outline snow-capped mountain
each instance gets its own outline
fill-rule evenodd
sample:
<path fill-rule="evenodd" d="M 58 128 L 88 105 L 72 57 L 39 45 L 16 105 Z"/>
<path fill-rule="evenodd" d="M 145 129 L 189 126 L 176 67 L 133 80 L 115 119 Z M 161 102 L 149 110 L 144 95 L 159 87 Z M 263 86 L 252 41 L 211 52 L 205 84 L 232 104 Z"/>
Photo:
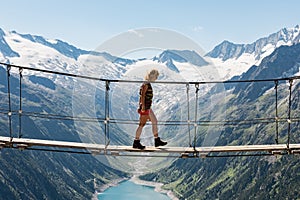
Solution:
<path fill-rule="evenodd" d="M 254 58 L 258 61 L 270 54 L 274 51 L 274 49 L 280 47 L 278 46 L 296 44 L 300 42 L 300 31 L 299 24 L 293 28 L 284 28 L 279 31 L 268 36 L 263 38 L 261 38 L 250 44 L 235 44 L 231 42 L 225 40 L 220 44 L 216 46 L 213 50 L 206 54 L 208 56 L 212 58 L 220 58 L 224 61 L 231 59 L 238 59 L 244 54 L 253 54 Z"/>
<path fill-rule="evenodd" d="M 1 62 L 6 62 L 17 65 L 34 67 L 44 69 L 62 72 L 74 73 L 76 74 L 97 77 L 107 79 L 118 79 L 126 77 L 131 68 L 136 68 L 136 66 L 144 66 L 147 62 L 147 66 L 154 66 L 164 67 L 171 70 L 173 74 L 162 74 L 162 80 L 201 81 L 211 80 L 212 76 L 208 74 L 209 63 L 195 52 L 188 50 L 179 51 L 177 50 L 165 50 L 159 55 L 149 60 L 135 60 L 120 58 L 109 54 L 105 52 L 86 51 L 75 47 L 67 43 L 57 39 L 46 39 L 41 36 L 37 36 L 28 34 L 20 34 L 14 31 L 8 32 L 1 30 L 0 35 L 1 42 L 0 57 Z M 140 74 L 140 78 L 144 78 L 144 74 Z M 175 75 L 175 79 L 170 77 Z M 53 80 L 53 77 L 47 77 Z M 61 83 L 65 83 L 63 79 Z"/>
<path fill-rule="evenodd" d="M 1 52 L 4 57 L 19 57 L 19 54 L 11 49 L 9 45 L 7 43 L 4 37 L 6 36 L 4 35 L 6 35 L 4 31 L 0 28 L 0 48 Z"/>
<path fill-rule="evenodd" d="M 278 48 L 269 56 L 263 59 L 259 66 L 254 65 L 246 72 L 242 74 L 239 78 L 241 80 L 262 79 L 285 78 L 294 76 L 298 76 L 300 71 L 300 43 L 292 46 L 282 46 Z M 274 88 L 274 82 L 263 83 L 249 83 L 245 84 L 241 83 L 237 84 L 233 92 L 234 94 L 238 94 L 238 99 L 243 100 L 241 99 L 253 100 L 262 95 L 267 91 Z M 299 80 L 294 82 L 295 85 L 299 84 Z M 239 96 L 244 96 L 240 99 Z"/>
<path fill-rule="evenodd" d="M 18 65 L 35 67 L 38 68 L 71 73 L 76 73 L 80 67 L 89 56 L 101 57 L 111 63 L 118 65 L 124 66 L 132 63 L 135 61 L 116 57 L 105 52 L 99 52 L 83 50 L 78 48 L 63 41 L 56 39 L 46 39 L 41 36 L 32 35 L 28 34 L 20 34 L 15 31 L 7 32 L 1 29 L 0 30 L 0 58 L 1 62 L 7 62 Z"/>
<path fill-rule="evenodd" d="M 200 66 L 199 67 L 203 66 L 208 65 L 208 62 L 207 62 L 198 54 L 194 51 L 186 50 L 181 51 L 177 50 L 164 50 L 159 56 L 155 56 L 153 59 L 153 61 L 157 61 L 160 63 L 166 63 L 167 66 L 171 69 L 176 72 L 179 72 L 178 68 L 174 64 L 174 62 L 183 63 L 190 63 L 196 66 Z"/>
<path fill-rule="evenodd" d="M 298 25 L 293 28 L 284 28 L 279 31 L 268 36 L 257 40 L 250 44 L 235 44 L 229 41 L 225 41 L 218 45 L 203 57 L 199 56 L 196 52 L 189 50 L 180 51 L 176 50 L 166 50 L 152 59 L 148 60 L 135 60 L 120 58 L 105 52 L 99 52 L 83 50 L 58 39 L 46 39 L 41 36 L 37 36 L 28 34 L 20 34 L 14 31 L 8 32 L 0 29 L 0 60 L 3 62 L 9 62 L 13 64 L 35 67 L 39 68 L 85 75 L 90 75 L 102 78 L 115 79 L 121 78 L 132 66 L 143 65 L 146 63 L 153 66 L 162 64 L 186 80 L 199 80 L 203 81 L 211 80 L 212 76 L 207 74 L 207 72 L 202 73 L 206 67 L 214 65 L 218 75 L 215 79 L 223 80 L 227 80 L 235 76 L 238 76 L 245 72 L 253 65 L 259 65 L 262 59 L 270 54 L 278 47 L 284 45 L 291 45 L 299 42 L 300 38 L 300 29 Z"/>
<path fill-rule="evenodd" d="M 0 33 L 0 38 L 2 47 L 6 47 L 0 49 L 0 58 L 1 62 L 6 62 L 18 65 L 34 67 L 44 69 L 54 70 L 68 72 L 74 70 L 78 67 L 78 63 L 76 60 L 76 56 L 71 56 L 70 53 L 72 52 L 76 55 L 84 53 L 85 52 L 81 50 L 64 42 L 56 40 L 47 40 L 40 36 L 25 35 L 19 34 L 14 31 L 8 32 L 1 30 Z"/>
<path fill-rule="evenodd" d="M 261 38 L 250 44 L 235 44 L 228 41 L 224 41 L 218 45 L 211 51 L 206 54 L 206 58 L 210 58 L 212 62 L 216 65 L 221 75 L 223 75 L 224 79 L 229 79 L 234 76 L 239 75 L 246 71 L 253 65 L 258 65 L 261 63 L 262 59 L 269 55 L 277 48 L 283 45 L 287 45 L 289 46 L 300 42 L 300 29 L 298 24 L 293 28 L 284 28 L 275 33 L 269 35 L 269 36 Z"/>

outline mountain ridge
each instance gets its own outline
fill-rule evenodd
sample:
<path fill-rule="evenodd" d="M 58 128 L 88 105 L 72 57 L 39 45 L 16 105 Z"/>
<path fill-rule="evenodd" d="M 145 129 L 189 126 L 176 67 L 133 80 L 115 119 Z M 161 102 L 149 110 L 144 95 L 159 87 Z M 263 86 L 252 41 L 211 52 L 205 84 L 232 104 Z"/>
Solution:
<path fill-rule="evenodd" d="M 0 50 L 2 51 L 0 51 L 3 55 L 4 57 L 8 56 L 9 57 L 20 57 L 20 56 L 17 52 L 13 51 L 7 43 L 4 38 L 5 34 L 5 33 L 0 27 Z"/>
<path fill-rule="evenodd" d="M 254 54 L 255 60 L 259 60 L 262 59 L 262 55 L 267 51 L 271 49 L 271 51 L 278 47 L 282 45 L 291 45 L 296 44 L 300 42 L 300 29 L 298 24 L 293 28 L 284 28 L 275 33 L 273 33 L 266 37 L 261 38 L 250 44 L 235 44 L 226 40 L 218 45 L 212 50 L 205 55 L 213 58 L 219 58 L 225 61 L 229 59 L 238 59 L 241 55 L 246 53 L 249 54 Z M 266 46 L 269 45 L 269 47 Z"/>

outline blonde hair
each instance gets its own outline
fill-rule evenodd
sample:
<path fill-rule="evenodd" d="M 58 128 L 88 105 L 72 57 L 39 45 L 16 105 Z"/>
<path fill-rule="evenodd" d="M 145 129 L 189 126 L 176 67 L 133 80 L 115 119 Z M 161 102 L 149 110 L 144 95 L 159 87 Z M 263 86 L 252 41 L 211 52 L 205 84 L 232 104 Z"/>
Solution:
<path fill-rule="evenodd" d="M 150 72 L 149 71 L 145 77 L 145 80 L 150 81 L 151 81 L 155 78 L 156 80 L 157 78 L 159 75 L 159 74 L 158 70 L 154 69 L 153 68 Z"/>

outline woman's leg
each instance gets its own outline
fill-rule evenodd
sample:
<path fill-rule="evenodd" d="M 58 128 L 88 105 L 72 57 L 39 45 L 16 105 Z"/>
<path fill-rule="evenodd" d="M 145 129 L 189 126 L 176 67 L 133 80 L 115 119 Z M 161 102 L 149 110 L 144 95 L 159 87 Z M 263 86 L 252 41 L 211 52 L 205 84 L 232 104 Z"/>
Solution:
<path fill-rule="evenodd" d="M 152 109 L 150 109 L 150 113 L 149 115 L 152 125 L 152 131 L 155 138 L 159 137 L 158 136 L 158 128 L 157 124 L 158 122 L 156 117 Z"/>
<path fill-rule="evenodd" d="M 140 140 L 140 138 L 143 128 L 144 127 L 146 123 L 149 118 L 149 116 L 147 115 L 140 115 L 140 120 L 139 125 L 136 131 L 136 135 L 135 138 L 136 140 Z"/>
<path fill-rule="evenodd" d="M 152 130 L 154 137 L 154 141 L 155 147 L 163 146 L 167 144 L 167 142 L 161 140 L 159 136 L 158 138 L 158 125 L 157 127 L 158 122 L 156 117 L 153 111 L 152 110 L 151 108 L 149 116 L 152 123 Z"/>

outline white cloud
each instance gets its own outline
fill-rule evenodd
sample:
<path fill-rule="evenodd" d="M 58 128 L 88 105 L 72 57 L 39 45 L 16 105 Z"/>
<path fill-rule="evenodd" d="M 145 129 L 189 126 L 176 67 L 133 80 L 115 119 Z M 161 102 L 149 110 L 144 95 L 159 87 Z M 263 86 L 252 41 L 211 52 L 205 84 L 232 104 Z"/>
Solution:
<path fill-rule="evenodd" d="M 131 29 L 133 30 L 128 30 L 128 33 L 131 33 L 139 37 L 140 38 L 144 37 L 144 35 L 140 32 L 136 30 Z"/>
<path fill-rule="evenodd" d="M 202 31 L 204 28 L 201 26 L 194 26 L 193 29 L 193 31 L 198 32 Z"/>

